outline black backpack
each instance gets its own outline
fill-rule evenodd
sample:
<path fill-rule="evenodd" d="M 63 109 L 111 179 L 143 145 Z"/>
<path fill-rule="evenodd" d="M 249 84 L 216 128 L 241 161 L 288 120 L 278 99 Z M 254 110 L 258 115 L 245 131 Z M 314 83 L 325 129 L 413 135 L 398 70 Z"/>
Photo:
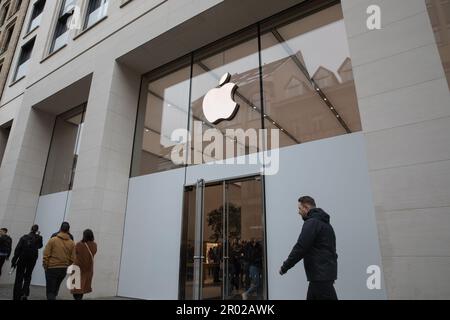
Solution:
<path fill-rule="evenodd" d="M 20 254 L 24 257 L 31 257 L 37 254 L 38 250 L 37 245 L 37 237 L 34 235 L 29 234 L 22 237 L 22 254 Z"/>

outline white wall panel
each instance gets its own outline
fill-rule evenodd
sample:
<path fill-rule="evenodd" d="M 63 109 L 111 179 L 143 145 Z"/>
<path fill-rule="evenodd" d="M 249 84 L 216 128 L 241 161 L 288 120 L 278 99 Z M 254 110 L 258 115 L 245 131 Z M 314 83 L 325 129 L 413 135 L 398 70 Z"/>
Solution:
<path fill-rule="evenodd" d="M 277 273 L 295 243 L 304 223 L 297 213 L 297 201 L 300 195 L 309 195 L 315 198 L 318 205 L 330 214 L 337 240 L 338 262 L 338 281 L 335 283 L 339 299 L 386 299 L 384 290 L 369 290 L 366 285 L 367 277 L 366 270 L 369 265 L 381 266 L 381 262 L 373 203 L 370 190 L 364 139 L 363 134 L 357 133 L 280 149 L 280 170 L 278 174 L 266 177 L 266 194 L 267 224 L 269 299 L 305 299 L 308 286 L 302 261 L 282 277 Z"/>
<path fill-rule="evenodd" d="M 40 196 L 35 220 L 35 224 L 38 224 L 43 238 L 44 246 L 39 252 L 39 256 L 33 274 L 32 281 L 32 285 L 45 286 L 46 283 L 44 270 L 42 266 L 42 261 L 43 251 L 47 242 L 52 234 L 58 231 L 64 219 L 67 203 L 70 202 L 70 196 L 71 192 L 62 192 L 43 196 Z"/>

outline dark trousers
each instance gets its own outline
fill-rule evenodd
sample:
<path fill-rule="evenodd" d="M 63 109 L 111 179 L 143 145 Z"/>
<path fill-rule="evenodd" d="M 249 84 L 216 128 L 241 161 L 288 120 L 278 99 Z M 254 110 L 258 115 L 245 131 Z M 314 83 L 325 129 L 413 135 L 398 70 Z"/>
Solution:
<path fill-rule="evenodd" d="M 307 300 L 338 300 L 336 292 L 334 286 L 334 281 L 325 281 L 323 282 L 310 282 L 309 284 L 307 296 Z"/>
<path fill-rule="evenodd" d="M 6 260 L 7 257 L 5 256 L 0 256 L 0 277 L 2 273 L 1 271 L 3 266 L 3 265 Z"/>
<path fill-rule="evenodd" d="M 73 294 L 74 300 L 82 300 L 83 298 L 83 294 Z"/>
<path fill-rule="evenodd" d="M 47 269 L 46 274 L 45 272 L 46 278 L 46 288 L 47 300 L 55 300 L 58 295 L 59 289 L 62 282 L 65 278 L 66 276 L 67 268 L 54 268 L 50 269 Z"/>
<path fill-rule="evenodd" d="M 19 259 L 17 266 L 16 273 L 14 288 L 13 299 L 15 300 L 19 300 L 23 297 L 28 297 L 30 293 L 30 286 L 32 275 L 32 273 L 36 263 L 37 257 L 23 260 Z"/>

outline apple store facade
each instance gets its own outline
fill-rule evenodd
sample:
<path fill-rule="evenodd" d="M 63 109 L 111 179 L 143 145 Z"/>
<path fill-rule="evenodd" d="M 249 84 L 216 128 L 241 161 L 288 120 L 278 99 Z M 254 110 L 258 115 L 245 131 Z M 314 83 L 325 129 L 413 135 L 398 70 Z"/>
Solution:
<path fill-rule="evenodd" d="M 298 214 L 297 201 L 302 194 L 312 196 L 320 207 L 329 214 L 337 237 L 338 273 L 336 288 L 340 299 L 383 299 L 387 298 L 383 276 L 379 288 L 370 288 L 368 270 L 382 269 L 379 237 L 367 157 L 367 141 L 363 132 L 346 26 L 340 1 L 320 1 L 320 7 L 299 1 L 296 5 L 255 23 L 216 41 L 205 44 L 140 73 L 133 85 L 137 104 L 126 104 L 134 112 L 127 124 L 119 123 L 114 127 L 129 132 L 129 141 L 119 134 L 109 136 L 91 124 L 109 116 L 93 117 L 95 108 L 107 99 L 96 93 L 103 86 L 93 87 L 77 103 L 55 117 L 34 222 L 40 225 L 45 238 L 55 232 L 61 221 L 68 220 L 81 228 L 90 227 L 99 233 L 109 234 L 108 225 L 117 226 L 119 236 L 99 238 L 99 253 L 104 255 L 95 274 L 95 279 L 115 279 L 115 287 L 99 280 L 95 285 L 116 289 L 119 296 L 142 299 L 240 299 L 249 288 L 248 299 L 305 299 L 307 282 L 302 262 L 281 277 L 277 272 L 298 238 L 303 222 Z M 115 163 L 125 169 L 124 180 L 109 178 L 107 156 L 101 171 L 91 171 L 86 159 L 96 152 L 97 133 L 105 142 L 123 144 L 127 159 L 114 158 Z M 88 210 L 83 217 L 83 205 L 88 196 L 94 208 L 107 202 L 107 210 L 120 213 L 96 220 Z M 112 196 L 104 199 L 98 182 L 107 180 L 111 194 L 123 187 L 124 206 Z M 33 284 L 45 285 L 44 271 L 38 264 L 33 276 Z M 108 269 L 108 256 L 117 257 L 117 275 Z M 86 181 L 97 186 L 78 192 Z M 250 268 L 257 269 L 257 282 L 250 277 Z M 216 116 L 214 110 L 219 104 L 221 114 Z M 108 102 L 115 107 L 112 94 Z"/>
<path fill-rule="evenodd" d="M 301 227 L 301 220 L 296 212 L 297 198 L 304 193 L 315 197 L 319 205 L 329 212 L 337 234 L 339 259 L 339 277 L 337 287 L 342 298 L 384 298 L 384 291 L 367 289 L 367 267 L 381 263 L 363 139 L 347 39 L 340 5 L 334 5 L 313 13 L 289 11 L 229 36 L 151 72 L 143 78 L 135 136 L 124 237 L 119 289 L 119 295 L 144 298 L 175 297 L 182 299 L 237 299 L 249 286 L 247 248 L 252 241 L 259 245 L 260 284 L 251 297 L 256 299 L 281 298 L 305 298 L 306 284 L 301 265 L 282 279 L 277 272 L 295 242 Z M 224 134 L 222 144 L 231 146 L 243 157 L 260 152 L 258 145 L 225 135 L 231 129 L 279 130 L 278 151 L 278 172 L 266 175 L 262 163 L 218 164 L 210 157 L 206 157 L 207 141 L 197 141 L 199 135 L 194 133 L 196 125 L 201 131 L 213 128 Z M 205 95 L 219 85 L 220 78 L 227 73 L 231 74 L 230 83 L 237 85 L 236 93 L 224 92 L 230 99 L 229 119 L 217 123 L 205 117 L 206 108 L 215 107 L 204 104 Z M 172 155 L 180 141 L 172 138 L 177 129 L 185 131 L 188 136 L 186 163 L 174 163 Z M 234 100 L 240 107 L 233 111 Z M 146 288 L 160 288 L 156 293 Z"/>

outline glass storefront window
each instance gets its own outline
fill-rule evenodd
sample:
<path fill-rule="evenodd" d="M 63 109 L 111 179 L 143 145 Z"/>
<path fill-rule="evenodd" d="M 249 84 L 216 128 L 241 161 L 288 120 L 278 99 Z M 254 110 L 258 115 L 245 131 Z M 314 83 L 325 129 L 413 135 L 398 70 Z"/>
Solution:
<path fill-rule="evenodd" d="M 148 81 L 144 83 L 143 87 L 146 91 L 141 94 L 142 103 L 139 112 L 135 140 L 135 148 L 133 156 L 132 176 L 137 176 L 164 171 L 180 167 L 180 165 L 175 163 L 171 160 L 171 156 L 172 148 L 180 142 L 172 140 L 172 134 L 177 130 L 187 130 L 188 120 L 190 80 L 191 67 L 189 65 L 179 68 L 172 72 L 153 81 Z"/>
<path fill-rule="evenodd" d="M 261 107 L 257 29 L 253 29 L 204 50 L 194 55 L 191 99 L 190 122 L 190 128 L 195 129 L 196 125 L 201 127 L 202 131 L 210 129 L 215 129 L 223 135 L 222 142 L 223 150 L 221 155 L 216 154 L 216 150 L 209 151 L 207 146 L 212 141 L 196 141 L 203 136 L 194 135 L 201 130 L 191 130 L 191 156 L 188 163 L 193 165 L 251 154 L 258 151 L 258 146 L 255 139 L 238 139 L 236 135 L 227 133 L 227 131 L 236 133 L 235 129 L 241 129 L 245 132 L 249 129 L 261 129 Z M 235 117 L 228 121 L 223 121 L 215 125 L 211 123 L 206 119 L 203 108 L 203 103 L 206 95 L 213 89 L 218 87 L 221 77 L 228 73 L 231 75 L 229 82 L 237 86 L 234 98 L 239 107 Z"/>
<path fill-rule="evenodd" d="M 65 191 L 72 190 L 76 166 L 79 152 L 80 142 L 83 126 L 85 111 L 85 104 L 56 117 L 54 129 L 43 182 L 41 195 L 51 194 Z"/>
<path fill-rule="evenodd" d="M 266 33 L 261 36 L 262 52 L 261 50 L 264 96 L 264 109 L 268 115 L 265 119 L 265 128 L 278 128 L 283 132 L 280 136 L 280 146 L 286 146 L 335 136 L 361 130 L 361 125 L 347 41 L 341 7 L 337 5 L 302 19 L 280 26 L 265 26 Z"/>
<path fill-rule="evenodd" d="M 163 75 L 160 69 L 144 77 L 144 87 L 148 92 L 142 93 L 145 106 L 141 105 L 138 117 L 132 171 L 132 177 L 159 172 L 180 167 L 213 162 L 258 153 L 264 144 L 258 135 L 261 129 L 267 129 L 267 149 L 288 146 L 360 131 L 361 124 L 349 50 L 341 6 L 335 5 L 300 18 L 301 10 L 294 10 L 286 17 L 285 13 L 194 52 L 182 62 L 177 61 L 166 67 Z M 204 103 L 213 91 L 226 85 L 235 84 L 234 100 L 239 106 L 236 113 L 229 113 L 230 117 L 210 117 L 205 114 Z M 278 145 L 272 145 L 271 130 L 277 130 L 279 137 Z M 184 158 L 183 163 L 173 161 L 174 149 Z M 172 134 L 180 128 L 187 133 L 183 136 Z M 218 134 L 205 135 L 212 128 Z M 221 105 L 221 101 L 213 100 L 212 104 Z M 181 141 L 186 146 L 178 150 Z"/>
<path fill-rule="evenodd" d="M 426 0 L 426 3 L 431 22 L 435 37 L 447 80 L 448 85 L 450 91 L 450 0 Z"/>
<path fill-rule="evenodd" d="M 243 299 L 260 300 L 267 298 L 266 258 L 265 234 L 264 229 L 262 183 L 260 177 L 250 177 L 237 180 L 227 181 L 203 185 L 185 187 L 183 217 L 183 222 L 180 262 L 180 285 L 179 298 L 186 300 L 204 299 L 215 300 L 219 299 L 230 300 L 239 300 Z M 204 195 L 199 199 L 198 194 Z"/>

